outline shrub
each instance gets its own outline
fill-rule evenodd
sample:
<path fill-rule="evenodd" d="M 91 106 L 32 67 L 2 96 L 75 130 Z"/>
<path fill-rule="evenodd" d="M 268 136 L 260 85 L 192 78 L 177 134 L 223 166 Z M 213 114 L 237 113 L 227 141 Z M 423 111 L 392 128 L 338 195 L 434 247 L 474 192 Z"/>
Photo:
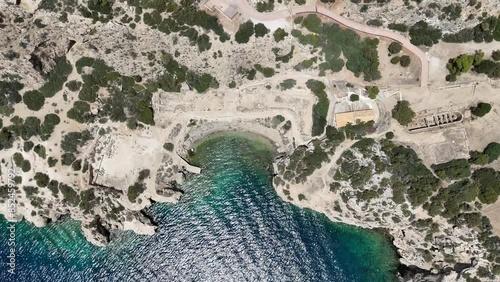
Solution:
<path fill-rule="evenodd" d="M 484 53 L 481 51 L 476 51 L 474 55 L 468 54 L 462 54 L 454 58 L 450 59 L 447 65 L 447 69 L 449 70 L 450 75 L 455 77 L 459 76 L 463 73 L 467 73 L 473 66 L 477 66 L 483 61 Z"/>
<path fill-rule="evenodd" d="M 484 150 L 483 153 L 488 156 L 488 163 L 491 163 L 497 160 L 500 156 L 500 144 L 495 142 L 491 142 L 493 143 L 489 143 Z"/>
<path fill-rule="evenodd" d="M 264 76 L 264 77 L 269 78 L 267 77 L 272 77 L 275 73 L 274 69 L 269 67 L 263 67 L 259 64 L 255 64 L 254 67 L 257 71 L 261 72 Z"/>
<path fill-rule="evenodd" d="M 421 20 L 421 21 L 415 23 L 409 30 L 409 34 L 411 38 L 411 43 L 415 45 L 424 45 L 430 47 L 434 44 L 438 43 L 439 39 L 441 38 L 442 32 L 438 29 L 428 25 L 425 21 Z"/>
<path fill-rule="evenodd" d="M 385 138 L 390 140 L 394 138 L 394 133 L 392 132 L 388 132 L 385 134 Z"/>
<path fill-rule="evenodd" d="M 28 152 L 34 147 L 34 143 L 31 141 L 25 141 L 23 145 L 23 150 L 26 152 Z"/>
<path fill-rule="evenodd" d="M 327 95 L 325 91 L 325 85 L 321 81 L 309 79 L 306 83 L 306 86 L 318 97 L 318 101 L 313 107 L 312 120 L 313 118 L 312 133 L 313 136 L 317 136 L 323 134 L 325 127 L 327 122 L 326 119 L 328 113 L 329 105 L 329 100 Z"/>
<path fill-rule="evenodd" d="M 59 185 L 59 189 L 63 195 L 64 199 L 64 202 L 74 207 L 78 205 L 80 201 L 80 197 L 78 193 L 71 187 L 63 183 L 60 183 Z"/>
<path fill-rule="evenodd" d="M 294 79 L 286 79 L 280 83 L 280 88 L 283 92 L 283 90 L 287 90 L 292 88 L 295 87 L 296 83 L 296 80 Z"/>
<path fill-rule="evenodd" d="M 388 24 L 388 26 L 389 29 L 399 31 L 404 33 L 408 31 L 408 26 L 406 24 L 402 23 L 392 23 Z"/>
<path fill-rule="evenodd" d="M 164 149 L 168 151 L 172 152 L 174 148 L 174 144 L 169 142 L 167 144 L 166 142 L 163 146 Z"/>
<path fill-rule="evenodd" d="M 150 176 L 150 170 L 148 169 L 144 169 L 139 172 L 138 180 L 141 181 L 142 181 Z"/>
<path fill-rule="evenodd" d="M 472 178 L 478 186 L 479 190 L 479 195 L 478 197 L 481 202 L 485 204 L 490 204 L 494 203 L 498 198 L 499 193 L 500 195 L 500 177 L 498 172 L 491 168 L 482 168 L 477 170 L 472 174 Z"/>
<path fill-rule="evenodd" d="M 359 95 L 355 94 L 351 94 L 350 97 L 350 101 L 355 102 L 355 101 L 359 101 Z"/>
<path fill-rule="evenodd" d="M 491 104 L 487 103 L 479 102 L 476 106 L 471 108 L 471 111 L 473 115 L 480 117 L 482 117 L 491 111 Z"/>
<path fill-rule="evenodd" d="M 40 172 L 37 172 L 34 177 L 34 179 L 36 182 L 37 186 L 42 187 L 46 187 L 48 185 L 49 181 L 50 180 L 48 175 Z"/>
<path fill-rule="evenodd" d="M 146 190 L 146 188 L 144 184 L 139 182 L 136 182 L 136 183 L 128 187 L 128 190 L 127 195 L 130 202 L 135 203 L 137 198 Z"/>
<path fill-rule="evenodd" d="M 486 74 L 489 78 L 500 78 L 500 62 L 496 62 L 489 60 L 483 60 L 482 62 L 475 66 L 474 71 L 478 73 L 482 73 Z"/>
<path fill-rule="evenodd" d="M 69 75 L 72 71 L 72 65 L 67 61 L 66 57 L 56 57 L 55 60 L 55 65 L 48 75 L 48 81 L 38 90 L 46 97 L 52 97 L 58 92 L 62 90 L 63 86 Z"/>
<path fill-rule="evenodd" d="M 402 45 L 399 43 L 397 42 L 393 42 L 389 45 L 388 50 L 391 54 L 395 54 L 399 53 L 402 49 Z"/>
<path fill-rule="evenodd" d="M 9 79 L 9 80 L 0 81 L 0 93 L 3 93 L 0 96 L 0 114 L 7 116 L 12 114 L 14 112 L 13 105 L 18 103 L 22 101 L 22 97 L 18 92 L 23 89 L 24 85 L 14 80 Z"/>
<path fill-rule="evenodd" d="M 469 162 L 465 159 L 457 159 L 445 163 L 437 164 L 433 164 L 431 167 L 434 171 L 440 178 L 444 179 L 444 178 L 453 180 L 458 179 L 469 177 L 471 175 L 471 171 Z"/>
<path fill-rule="evenodd" d="M 391 58 L 390 62 L 393 64 L 399 64 L 400 62 L 400 57 L 398 56 L 394 56 L 396 57 Z"/>
<path fill-rule="evenodd" d="M 31 170 L 31 165 L 29 161 L 28 160 L 24 160 L 22 163 L 21 168 L 23 172 L 27 172 Z"/>
<path fill-rule="evenodd" d="M 405 126 L 409 124 L 413 119 L 415 117 L 415 113 L 410 107 L 410 103 L 406 100 L 401 100 L 403 101 L 398 101 L 392 111 L 392 117 L 398 121 L 401 125 Z"/>
<path fill-rule="evenodd" d="M 376 86 L 366 86 L 366 88 L 369 98 L 374 99 L 376 98 L 380 91 L 378 87 Z"/>
<path fill-rule="evenodd" d="M 261 23 L 258 23 L 257 25 L 256 23 L 254 27 L 255 37 L 262 37 L 266 35 L 269 31 L 265 25 Z"/>
<path fill-rule="evenodd" d="M 403 67 L 408 67 L 410 65 L 411 61 L 411 60 L 410 56 L 406 55 L 404 55 L 400 57 L 400 65 Z"/>
<path fill-rule="evenodd" d="M 47 162 L 49 166 L 50 167 L 54 167 L 58 161 L 58 160 L 52 157 L 49 157 L 47 161 Z"/>
<path fill-rule="evenodd" d="M 248 43 L 250 38 L 254 33 L 254 25 L 251 21 L 247 21 L 239 26 L 239 28 L 235 35 L 235 38 L 236 42 L 241 43 L 239 44 Z"/>
<path fill-rule="evenodd" d="M 46 157 L 46 150 L 44 146 L 40 144 L 39 144 L 34 147 L 34 152 L 42 158 L 45 159 Z"/>
<path fill-rule="evenodd" d="M 492 59 L 496 61 L 500 61 L 500 50 L 496 50 L 492 52 Z"/>
<path fill-rule="evenodd" d="M 273 34 L 274 40 L 277 42 L 279 42 L 285 39 L 289 34 L 282 28 L 279 28 L 275 30 Z"/>
<path fill-rule="evenodd" d="M 374 26 L 379 27 L 383 25 L 383 21 L 379 19 L 372 19 L 367 21 L 367 25 L 372 26 Z"/>
<path fill-rule="evenodd" d="M 43 94 L 40 92 L 35 90 L 33 91 L 29 91 L 23 94 L 23 102 L 26 104 L 27 108 L 33 111 L 37 111 L 41 109 L 43 106 L 45 102 L 45 98 Z"/>

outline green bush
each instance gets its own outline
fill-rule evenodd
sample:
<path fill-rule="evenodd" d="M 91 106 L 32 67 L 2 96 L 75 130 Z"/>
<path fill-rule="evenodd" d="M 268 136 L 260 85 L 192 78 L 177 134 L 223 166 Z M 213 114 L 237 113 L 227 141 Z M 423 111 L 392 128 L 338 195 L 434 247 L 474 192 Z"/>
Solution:
<path fill-rule="evenodd" d="M 482 117 L 491 111 L 491 104 L 487 103 L 479 102 L 476 106 L 471 108 L 471 111 L 473 115 L 480 117 Z"/>
<path fill-rule="evenodd" d="M 476 165 L 481 165 L 481 166 L 485 165 L 489 163 L 489 159 L 488 155 L 478 151 L 471 151 L 470 154 L 469 163 Z"/>
<path fill-rule="evenodd" d="M 485 204 L 491 204 L 497 201 L 498 197 L 500 193 L 500 176 L 498 172 L 491 168 L 482 168 L 475 171 L 472 175 L 473 182 L 477 184 L 479 191 L 479 195 L 478 197 L 481 202 Z"/>
<path fill-rule="evenodd" d="M 395 54 L 399 53 L 402 49 L 402 45 L 398 42 L 391 42 L 391 43 L 388 48 L 389 53 L 391 54 Z"/>
<path fill-rule="evenodd" d="M 46 157 L 46 150 L 44 146 L 40 144 L 39 144 L 34 147 L 34 152 L 38 155 L 43 159 L 47 158 Z"/>
<path fill-rule="evenodd" d="M 366 22 L 366 24 L 370 26 L 374 26 L 379 27 L 383 25 L 383 21 L 379 19 L 371 19 Z"/>
<path fill-rule="evenodd" d="M 495 142 L 491 142 L 493 143 L 489 143 L 484 150 L 483 153 L 488 156 L 488 163 L 491 163 L 497 160 L 500 156 L 500 144 Z"/>
<path fill-rule="evenodd" d="M 403 67 L 408 67 L 410 65 L 411 61 L 411 60 L 410 56 L 406 55 L 404 55 L 400 57 L 400 65 Z"/>
<path fill-rule="evenodd" d="M 483 60 L 483 61 L 474 67 L 474 71 L 478 73 L 485 74 L 490 78 L 491 78 L 495 79 L 500 78 L 500 62 L 496 62 L 489 60 Z"/>
<path fill-rule="evenodd" d="M 392 132 L 388 132 L 385 134 L 385 138 L 389 140 L 393 139 L 394 137 L 394 133 Z"/>
<path fill-rule="evenodd" d="M 255 64 L 254 67 L 257 71 L 261 72 L 264 76 L 264 77 L 269 78 L 267 77 L 272 77 L 275 73 L 274 69 L 269 67 L 263 67 L 259 64 Z"/>
<path fill-rule="evenodd" d="M 450 76 L 455 77 L 459 76 L 463 73 L 466 73 L 473 68 L 471 67 L 477 66 L 483 61 L 484 53 L 481 51 L 476 51 L 474 55 L 468 54 L 462 54 L 454 58 L 450 59 L 447 65 L 447 69 L 449 70 Z"/>
<path fill-rule="evenodd" d="M 255 23 L 254 29 L 255 37 L 262 37 L 266 35 L 270 31 L 265 25 L 261 23 L 257 23 L 256 25 Z"/>
<path fill-rule="evenodd" d="M 428 25 L 425 21 L 421 20 L 421 21 L 415 23 L 409 30 L 409 34 L 411 38 L 410 40 L 412 44 L 417 45 L 424 45 L 430 47 L 435 44 L 438 43 L 440 38 L 441 38 L 442 32 L 438 29 Z"/>
<path fill-rule="evenodd" d="M 274 40 L 277 42 L 279 42 L 285 39 L 289 34 L 282 28 L 279 28 L 275 30 L 273 34 Z"/>
<path fill-rule="evenodd" d="M 23 102 L 26 104 L 27 108 L 33 111 L 37 111 L 41 109 L 45 102 L 45 98 L 44 96 L 41 92 L 34 90 L 33 91 L 29 91 L 23 94 Z"/>
<path fill-rule="evenodd" d="M 75 101 L 72 108 L 67 112 L 67 117 L 76 121 L 80 123 L 85 123 L 91 120 L 92 116 L 90 112 L 90 106 L 88 103 L 81 101 Z"/>
<path fill-rule="evenodd" d="M 368 94 L 369 98 L 374 99 L 376 98 L 380 91 L 378 87 L 376 86 L 366 86 L 366 90 Z"/>
<path fill-rule="evenodd" d="M 235 38 L 236 42 L 241 43 L 239 44 L 248 43 L 251 36 L 254 35 L 254 25 L 251 21 L 247 21 L 239 26 L 239 28 L 235 35 Z"/>
<path fill-rule="evenodd" d="M 6 77 L 1 76 L 7 80 L 0 80 L 0 93 L 3 93 L 0 96 L 0 114 L 7 116 L 11 115 L 14 112 L 13 105 L 18 103 L 22 101 L 22 98 L 19 92 L 24 88 L 24 85 L 12 79 L 6 78 Z"/>
<path fill-rule="evenodd" d="M 22 163 L 21 168 L 23 172 L 27 172 L 31 170 L 31 165 L 29 161 L 28 160 L 24 160 Z"/>
<path fill-rule="evenodd" d="M 325 91 L 325 85 L 320 81 L 311 79 L 306 82 L 306 86 L 318 97 L 318 101 L 313 107 L 313 115 L 312 120 L 313 118 L 312 132 L 312 136 L 318 136 L 323 134 L 327 122 L 326 118 L 328 114 L 329 104 L 329 100 L 327 95 Z"/>
<path fill-rule="evenodd" d="M 127 196 L 130 202 L 135 203 L 137 198 L 146 190 L 146 188 L 144 184 L 140 182 L 136 182 L 136 183 L 128 187 L 128 189 Z"/>
<path fill-rule="evenodd" d="M 59 185 L 59 189 L 63 195 L 64 198 L 64 202 L 74 207 L 76 207 L 80 202 L 80 197 L 78 193 L 71 187 L 63 183 L 60 183 Z"/>
<path fill-rule="evenodd" d="M 40 172 L 37 172 L 34 177 L 34 179 L 36 182 L 37 186 L 42 187 L 47 187 L 48 183 L 49 185 L 49 180 L 50 180 L 48 175 Z"/>
<path fill-rule="evenodd" d="M 408 26 L 406 24 L 400 23 L 392 23 L 388 24 L 388 26 L 389 29 L 399 31 L 404 33 L 408 31 Z"/>
<path fill-rule="evenodd" d="M 296 80 L 294 79 L 285 79 L 287 80 L 283 80 L 280 84 L 280 88 L 282 91 L 290 89 L 296 86 Z"/>
<path fill-rule="evenodd" d="M 23 150 L 26 152 L 28 152 L 34 147 L 34 143 L 31 141 L 25 141 L 23 145 Z"/>
<path fill-rule="evenodd" d="M 398 56 L 396 56 L 392 58 L 391 57 L 391 61 L 390 59 L 391 64 L 398 64 L 400 63 L 400 59 L 402 59 Z"/>
<path fill-rule="evenodd" d="M 355 101 L 359 101 L 359 95 L 355 94 L 351 94 L 350 97 L 350 101 L 355 102 Z"/>
<path fill-rule="evenodd" d="M 492 59 L 495 61 L 500 61 L 500 50 L 496 50 L 492 52 Z"/>
<path fill-rule="evenodd" d="M 163 146 L 164 149 L 168 151 L 172 152 L 174 148 L 174 144 L 169 142 L 170 143 L 165 143 Z"/>
<path fill-rule="evenodd" d="M 456 159 L 445 163 L 437 164 L 433 164 L 431 167 L 438 176 L 443 179 L 448 179 L 453 180 L 465 178 L 470 177 L 471 173 L 470 165 L 467 159 Z"/>
<path fill-rule="evenodd" d="M 274 0 L 265 0 L 257 2 L 256 6 L 256 10 L 259 12 L 269 12 L 273 10 L 274 8 Z"/>
<path fill-rule="evenodd" d="M 46 97 L 53 97 L 57 92 L 61 91 L 65 82 L 72 71 L 72 65 L 67 61 L 66 57 L 56 57 L 55 60 L 55 65 L 48 75 L 47 82 L 38 90 Z"/>
<path fill-rule="evenodd" d="M 403 101 L 398 101 L 392 111 L 392 117 L 398 121 L 401 125 L 405 126 L 409 124 L 413 119 L 415 117 L 415 113 L 410 107 L 410 103 L 406 100 L 401 100 Z"/>

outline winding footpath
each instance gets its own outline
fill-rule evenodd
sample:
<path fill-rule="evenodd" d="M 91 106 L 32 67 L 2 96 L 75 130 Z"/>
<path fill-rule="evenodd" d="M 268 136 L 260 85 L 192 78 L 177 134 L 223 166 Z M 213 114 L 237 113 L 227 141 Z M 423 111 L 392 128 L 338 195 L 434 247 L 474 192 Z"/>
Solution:
<path fill-rule="evenodd" d="M 223 11 L 230 6 L 235 9 L 245 18 L 254 19 L 261 22 L 283 19 L 300 14 L 311 13 L 316 13 L 330 18 L 336 22 L 356 31 L 376 36 L 383 37 L 396 41 L 402 44 L 402 46 L 415 55 L 420 60 L 421 66 L 420 84 L 422 88 L 427 88 L 429 79 L 429 64 L 426 53 L 413 44 L 404 36 L 398 33 L 388 30 L 364 25 L 341 16 L 325 7 L 317 5 L 305 5 L 268 13 L 261 13 L 257 11 L 244 0 L 210 0 L 208 5 L 215 6 L 218 10 Z"/>

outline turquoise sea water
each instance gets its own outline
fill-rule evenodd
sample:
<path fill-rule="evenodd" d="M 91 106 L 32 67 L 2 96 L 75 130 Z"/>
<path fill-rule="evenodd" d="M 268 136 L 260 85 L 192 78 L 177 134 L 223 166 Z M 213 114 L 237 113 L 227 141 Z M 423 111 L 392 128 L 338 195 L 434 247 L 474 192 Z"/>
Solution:
<path fill-rule="evenodd" d="M 158 224 L 158 233 L 152 236 L 142 236 L 127 232 L 114 233 L 112 242 L 106 248 L 98 248 L 85 241 L 77 222 L 68 220 L 38 229 L 25 222 L 16 224 L 16 276 L 7 273 L 8 237 L 7 222 L 2 218 L 0 222 L 0 281 L 346 281 L 395 281 L 397 263 L 396 254 L 386 238 L 376 232 L 330 222 L 326 217 L 313 211 L 300 209 L 281 200 L 272 188 L 270 167 L 271 155 L 269 148 L 260 143 L 242 137 L 227 135 L 212 138 L 199 146 L 193 159 L 203 170 L 201 175 L 189 177 L 183 187 L 186 192 L 179 204 L 155 204 L 148 212 Z"/>

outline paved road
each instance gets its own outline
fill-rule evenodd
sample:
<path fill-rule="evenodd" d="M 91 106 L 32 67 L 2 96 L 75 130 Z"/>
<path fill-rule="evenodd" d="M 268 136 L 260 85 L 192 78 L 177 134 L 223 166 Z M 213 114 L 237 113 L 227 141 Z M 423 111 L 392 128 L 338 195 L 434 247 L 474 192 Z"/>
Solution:
<path fill-rule="evenodd" d="M 401 34 L 384 29 L 364 25 L 343 17 L 336 13 L 322 6 L 314 5 L 305 5 L 269 13 L 262 13 L 258 12 L 244 0 L 211 0 L 210 2 L 223 10 L 230 5 L 236 8 L 243 17 L 255 19 L 259 21 L 271 21 L 285 18 L 299 14 L 308 13 L 317 13 L 330 18 L 335 21 L 354 30 L 376 36 L 388 38 L 401 43 L 409 51 L 419 58 L 421 65 L 421 70 L 420 83 L 422 88 L 427 88 L 429 77 L 429 63 L 426 54 L 416 46 L 410 43 L 408 39 Z"/>

